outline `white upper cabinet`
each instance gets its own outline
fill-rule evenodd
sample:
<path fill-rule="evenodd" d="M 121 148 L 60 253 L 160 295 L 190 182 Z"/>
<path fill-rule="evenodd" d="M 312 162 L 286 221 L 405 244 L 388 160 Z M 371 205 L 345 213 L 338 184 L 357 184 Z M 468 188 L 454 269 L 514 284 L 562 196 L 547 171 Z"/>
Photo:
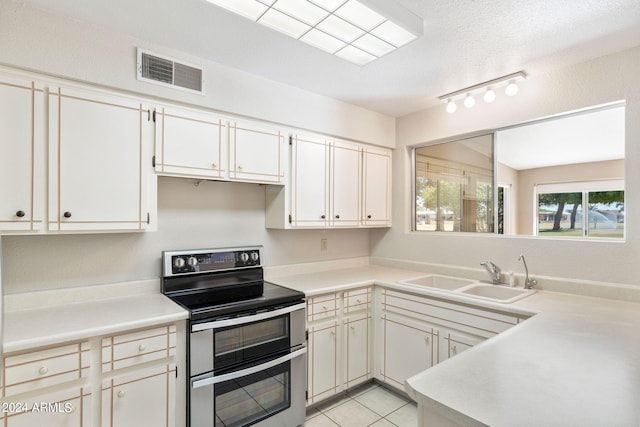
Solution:
<path fill-rule="evenodd" d="M 391 150 L 366 147 L 363 152 L 364 167 L 363 180 L 363 212 L 362 223 L 367 226 L 372 227 L 376 226 L 385 227 L 391 226 Z"/>
<path fill-rule="evenodd" d="M 31 231 L 41 229 L 43 222 L 43 177 L 44 167 L 43 162 L 44 148 L 43 89 L 31 80 L 3 74 L 0 77 L 0 117 L 2 121 L 0 128 L 0 201 L 0 231 Z"/>
<path fill-rule="evenodd" d="M 246 121 L 242 122 L 231 122 L 229 128 L 229 137 L 230 167 L 229 178 L 233 180 L 279 184 L 283 183 L 285 162 L 286 145 L 285 136 L 280 130 L 254 122 Z"/>
<path fill-rule="evenodd" d="M 152 140 L 148 109 L 135 99 L 109 93 L 72 88 L 61 87 L 49 89 L 49 231 L 145 230 L 155 213 L 150 211 L 147 195 L 152 192 L 148 188 L 155 176 L 147 172 L 151 167 L 151 144 L 144 142 Z"/>
<path fill-rule="evenodd" d="M 160 174 L 186 176 L 205 178 L 225 178 L 227 171 L 227 153 L 226 148 L 227 128 L 226 123 L 220 117 L 206 112 L 168 107 L 164 106 L 156 109 L 155 114 L 155 171 Z"/>
<path fill-rule="evenodd" d="M 330 181 L 331 212 L 330 219 L 330 225 L 337 227 L 357 227 L 360 219 L 361 168 L 362 158 L 359 145 L 341 142 L 333 142 L 331 154 L 332 155 Z"/>
<path fill-rule="evenodd" d="M 327 217 L 329 214 L 328 210 L 329 196 L 328 191 L 329 187 L 328 183 L 330 152 L 330 146 L 324 138 L 315 136 L 294 135 L 292 139 L 291 154 L 292 170 L 291 175 L 291 225 L 298 227 L 326 227 L 328 223 Z"/>
<path fill-rule="evenodd" d="M 268 187 L 266 191 L 266 224 L 268 228 L 329 228 L 390 227 L 391 150 L 372 147 L 366 145 L 330 139 L 319 135 L 304 135 L 296 134 L 291 137 L 291 172 L 289 185 L 283 187 Z"/>

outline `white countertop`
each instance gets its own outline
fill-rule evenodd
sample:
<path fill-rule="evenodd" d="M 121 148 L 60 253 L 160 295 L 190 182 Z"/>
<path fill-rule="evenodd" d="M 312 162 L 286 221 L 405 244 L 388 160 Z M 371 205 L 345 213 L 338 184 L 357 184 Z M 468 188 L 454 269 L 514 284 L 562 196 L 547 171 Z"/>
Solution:
<path fill-rule="evenodd" d="M 489 303 L 455 295 L 452 299 L 489 308 L 530 314 L 535 316 L 486 341 L 407 380 L 409 393 L 431 410 L 455 419 L 462 425 L 519 426 L 640 426 L 640 304 L 607 299 L 543 291 L 510 304 Z M 429 295 L 442 297 L 443 293 L 399 284 L 395 281 L 421 276 L 427 273 L 375 266 L 365 267 L 273 278 L 272 282 L 304 291 L 309 296 L 373 283 Z"/>
<path fill-rule="evenodd" d="M 105 288 L 112 289 L 107 286 L 100 286 L 94 294 L 100 298 L 96 299 L 86 297 L 72 302 L 74 290 L 35 293 L 30 299 L 46 300 L 37 305 L 32 303 L 21 303 L 19 309 L 14 309 L 17 304 L 11 301 L 3 319 L 3 352 L 7 353 L 25 350 L 37 347 L 63 343 L 140 328 L 187 319 L 188 312 L 158 292 L 154 293 L 139 293 L 123 297 L 121 290 L 127 286 L 119 285 L 113 288 L 119 288 L 116 292 L 104 292 Z M 79 293 L 90 293 L 86 286 Z M 53 302 L 50 298 L 59 298 Z M 12 296 L 8 299 L 17 299 Z"/>

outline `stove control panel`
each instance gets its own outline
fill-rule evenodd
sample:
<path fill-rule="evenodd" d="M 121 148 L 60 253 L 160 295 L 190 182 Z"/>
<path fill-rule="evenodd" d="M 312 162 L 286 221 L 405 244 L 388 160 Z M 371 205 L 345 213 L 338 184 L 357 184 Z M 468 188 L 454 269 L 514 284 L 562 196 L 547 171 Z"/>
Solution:
<path fill-rule="evenodd" d="M 211 271 L 235 270 L 244 268 L 257 267 L 261 266 L 261 247 L 257 247 L 198 250 L 176 251 L 167 251 L 163 252 L 163 273 L 165 277 Z"/>

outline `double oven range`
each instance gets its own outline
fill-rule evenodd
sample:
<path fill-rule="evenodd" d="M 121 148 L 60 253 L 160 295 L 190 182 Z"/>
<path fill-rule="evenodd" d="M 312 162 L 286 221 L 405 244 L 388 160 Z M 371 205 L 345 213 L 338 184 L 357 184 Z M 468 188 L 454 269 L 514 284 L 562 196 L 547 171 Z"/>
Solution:
<path fill-rule="evenodd" d="M 261 246 L 249 247 L 162 252 L 163 267 L 162 290 L 165 295 L 187 309 L 189 313 L 187 340 L 187 425 L 191 427 L 298 426 L 305 421 L 306 383 L 305 303 L 304 293 L 263 281 Z"/>

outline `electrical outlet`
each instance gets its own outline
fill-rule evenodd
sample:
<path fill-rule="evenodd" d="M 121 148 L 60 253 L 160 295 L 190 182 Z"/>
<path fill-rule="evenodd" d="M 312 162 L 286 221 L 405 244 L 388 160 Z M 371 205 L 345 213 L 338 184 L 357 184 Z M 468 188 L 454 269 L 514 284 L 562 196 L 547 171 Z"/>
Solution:
<path fill-rule="evenodd" d="M 321 238 L 321 251 L 323 252 L 327 251 L 327 238 Z"/>

